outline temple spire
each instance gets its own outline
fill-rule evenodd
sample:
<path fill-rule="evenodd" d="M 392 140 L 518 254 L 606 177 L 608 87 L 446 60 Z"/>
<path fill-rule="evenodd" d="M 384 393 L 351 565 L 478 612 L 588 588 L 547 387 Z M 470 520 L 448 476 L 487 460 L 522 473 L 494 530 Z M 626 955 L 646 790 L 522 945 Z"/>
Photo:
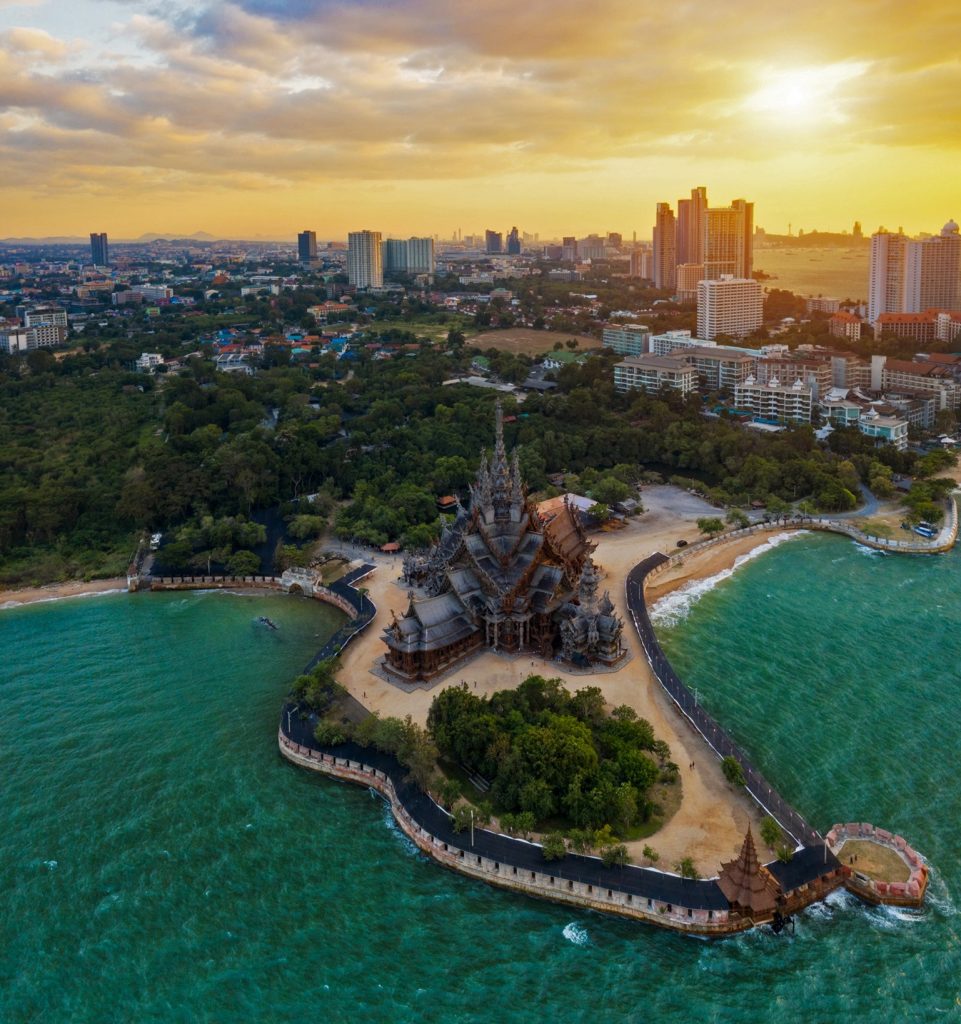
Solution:
<path fill-rule="evenodd" d="M 495 514 L 497 518 L 506 518 L 510 516 L 511 493 L 511 484 L 510 469 L 505 448 L 503 430 L 503 412 L 500 400 L 496 402 L 495 425 L 495 446 L 494 455 L 490 468 L 492 495 Z"/>
<path fill-rule="evenodd" d="M 512 458 L 511 468 L 512 482 L 513 500 L 518 503 L 523 501 L 524 497 L 524 489 L 519 460 L 518 450 L 515 448 Z"/>

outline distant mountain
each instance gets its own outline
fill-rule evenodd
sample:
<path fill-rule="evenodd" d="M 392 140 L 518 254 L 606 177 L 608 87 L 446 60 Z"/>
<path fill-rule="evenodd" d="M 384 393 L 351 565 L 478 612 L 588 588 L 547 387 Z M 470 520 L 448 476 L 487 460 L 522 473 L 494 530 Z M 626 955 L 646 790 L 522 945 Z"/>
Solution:
<path fill-rule="evenodd" d="M 110 245 L 148 244 L 155 241 L 162 241 L 174 243 L 203 242 L 207 243 L 225 241 L 263 243 L 267 242 L 294 245 L 295 239 L 255 235 L 247 238 L 218 236 L 201 231 L 186 235 L 175 233 L 145 232 L 135 239 L 109 237 Z M 0 239 L 0 246 L 89 246 L 89 236 L 42 236 L 40 237 L 9 237 Z"/>
<path fill-rule="evenodd" d="M 213 241 L 218 240 L 217 236 L 208 233 L 203 231 L 198 231 L 188 235 L 153 232 L 146 232 L 131 241 L 135 243 L 144 243 L 159 240 L 182 240 L 205 241 Z"/>

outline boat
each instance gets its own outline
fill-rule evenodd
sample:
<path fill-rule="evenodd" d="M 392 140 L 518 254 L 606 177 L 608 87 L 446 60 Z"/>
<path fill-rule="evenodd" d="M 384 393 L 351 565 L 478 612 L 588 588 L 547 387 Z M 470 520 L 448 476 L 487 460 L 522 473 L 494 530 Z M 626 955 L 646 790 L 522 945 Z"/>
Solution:
<path fill-rule="evenodd" d="M 917 534 L 925 538 L 930 539 L 936 537 L 936 530 L 928 524 L 922 523 L 915 526 L 914 531 Z"/>
<path fill-rule="evenodd" d="M 271 619 L 266 616 L 259 616 L 258 622 L 266 626 L 272 630 L 278 630 L 279 628 Z"/>

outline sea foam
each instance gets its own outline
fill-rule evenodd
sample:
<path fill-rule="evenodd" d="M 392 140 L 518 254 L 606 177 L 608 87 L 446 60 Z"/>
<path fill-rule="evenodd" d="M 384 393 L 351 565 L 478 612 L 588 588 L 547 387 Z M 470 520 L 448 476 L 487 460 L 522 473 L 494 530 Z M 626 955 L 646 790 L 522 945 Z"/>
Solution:
<path fill-rule="evenodd" d="M 736 558 L 733 567 L 724 569 L 708 578 L 692 580 L 658 600 L 651 609 L 650 618 L 653 625 L 663 627 L 671 627 L 686 618 L 693 606 L 704 596 L 725 580 L 731 577 L 740 567 L 792 538 L 808 532 L 802 530 L 776 534 L 761 544 Z"/>
<path fill-rule="evenodd" d="M 569 922 L 563 929 L 562 933 L 565 939 L 577 946 L 585 946 L 589 944 L 589 936 L 586 930 L 573 922 Z"/>
<path fill-rule="evenodd" d="M 128 593 L 127 588 L 114 588 L 106 590 L 80 592 L 24 601 L 14 600 L 9 600 L 0 604 L 0 610 L 8 610 L 34 604 L 40 604 L 51 603 L 79 598 L 99 597 L 123 593 Z"/>

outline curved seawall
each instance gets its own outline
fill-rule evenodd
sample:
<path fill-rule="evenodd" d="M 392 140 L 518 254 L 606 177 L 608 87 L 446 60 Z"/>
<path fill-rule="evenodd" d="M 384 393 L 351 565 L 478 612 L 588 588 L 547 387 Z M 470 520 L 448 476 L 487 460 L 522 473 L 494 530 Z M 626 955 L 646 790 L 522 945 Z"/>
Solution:
<path fill-rule="evenodd" d="M 765 813 L 771 815 L 800 846 L 822 848 L 824 844 L 821 836 L 774 788 L 750 761 L 746 754 L 698 702 L 695 696 L 677 675 L 660 646 L 650 620 L 645 598 L 644 587 L 650 575 L 672 564 L 668 556 L 656 553 L 635 566 L 628 575 L 626 586 L 627 606 L 654 675 L 679 710 L 719 758 L 734 757 L 742 766 L 745 777 L 745 789 Z"/>

